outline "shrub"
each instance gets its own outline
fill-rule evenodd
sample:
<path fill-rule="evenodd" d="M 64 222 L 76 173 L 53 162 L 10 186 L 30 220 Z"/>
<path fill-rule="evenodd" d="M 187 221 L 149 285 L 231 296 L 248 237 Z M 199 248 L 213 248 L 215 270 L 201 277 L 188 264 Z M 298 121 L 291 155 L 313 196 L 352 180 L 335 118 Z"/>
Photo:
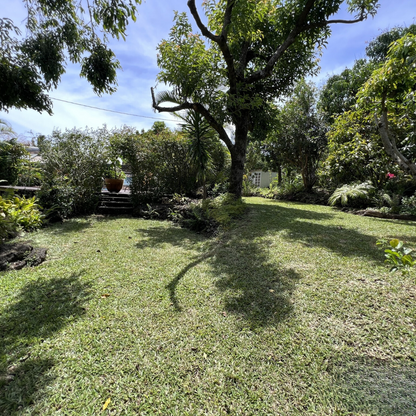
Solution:
<path fill-rule="evenodd" d="M 369 191 L 375 188 L 368 182 L 357 184 L 346 184 L 341 187 L 336 189 L 327 202 L 332 206 L 338 205 L 345 206 L 352 206 L 361 205 L 363 201 L 367 201 L 369 196 Z"/>
<path fill-rule="evenodd" d="M 113 143 L 120 151 L 122 158 L 126 160 L 131 171 L 131 183 L 130 187 L 132 194 L 133 202 L 137 205 L 157 199 L 165 194 L 191 194 L 196 192 L 197 186 L 197 170 L 189 161 L 187 149 L 187 140 L 179 132 L 171 132 L 168 128 L 157 132 L 151 131 L 139 133 L 127 128 L 115 133 L 112 138 Z"/>
<path fill-rule="evenodd" d="M 0 211 L 2 214 L 3 224 L 5 227 L 7 233 L 7 228 L 15 229 L 19 227 L 25 230 L 32 230 L 41 227 L 43 223 L 44 216 L 41 211 L 41 207 L 37 204 L 36 197 L 28 198 L 16 196 L 12 196 L 8 198 L 4 198 L 0 196 Z M 11 223 L 13 227 L 9 227 Z"/>
<path fill-rule="evenodd" d="M 95 130 L 68 130 L 64 132 L 54 131 L 50 137 L 38 137 L 38 143 L 42 158 L 42 169 L 43 177 L 41 191 L 39 195 L 41 203 L 46 209 L 54 210 L 64 217 L 71 215 L 93 213 L 98 203 L 98 194 L 101 190 L 105 171 L 107 167 L 109 133 L 106 128 Z"/>
<path fill-rule="evenodd" d="M 19 170 L 21 166 L 24 161 L 25 156 L 28 156 L 28 153 L 23 144 L 17 142 L 17 138 L 10 138 L 12 139 L 0 141 L 0 179 L 5 180 L 11 185 L 15 184 L 18 178 Z"/>
<path fill-rule="evenodd" d="M 401 201 L 401 205 L 400 209 L 401 213 L 406 214 L 412 215 L 416 216 L 416 194 L 410 197 L 403 197 Z"/>
<path fill-rule="evenodd" d="M 241 217 L 246 210 L 246 204 L 240 199 L 236 199 L 232 194 L 224 194 L 212 199 L 206 199 L 190 205 L 188 210 L 182 211 L 180 215 L 176 213 L 172 213 L 171 216 L 174 221 L 185 227 L 195 231 L 202 231 L 212 235 L 218 228 L 227 228 L 231 226 L 234 220 Z"/>
<path fill-rule="evenodd" d="M 404 246 L 404 242 L 397 239 L 393 239 L 389 241 L 383 240 L 378 240 L 377 245 L 384 249 L 385 255 L 385 263 L 392 265 L 390 271 L 395 271 L 400 270 L 403 275 L 409 274 L 411 269 L 416 265 L 416 259 L 413 258 L 411 253 L 414 251 L 411 248 Z"/>
<path fill-rule="evenodd" d="M 12 222 L 12 221 L 0 207 L 0 244 L 5 240 L 14 236 L 16 232 L 17 228 L 16 224 Z"/>

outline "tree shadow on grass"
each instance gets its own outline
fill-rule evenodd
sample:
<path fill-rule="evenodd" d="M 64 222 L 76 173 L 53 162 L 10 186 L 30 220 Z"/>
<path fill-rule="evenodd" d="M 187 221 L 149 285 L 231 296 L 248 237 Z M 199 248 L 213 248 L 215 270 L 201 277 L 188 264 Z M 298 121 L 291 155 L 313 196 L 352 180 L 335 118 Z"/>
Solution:
<path fill-rule="evenodd" d="M 286 267 L 282 264 L 278 264 L 270 259 L 265 245 L 259 242 L 255 242 L 251 239 L 240 240 L 238 233 L 234 235 L 219 248 L 215 256 L 209 258 L 208 262 L 217 278 L 215 285 L 223 293 L 225 311 L 238 317 L 248 322 L 251 328 L 277 324 L 289 318 L 294 313 L 294 307 L 291 297 L 301 275 L 291 268 Z"/>
<path fill-rule="evenodd" d="M 286 319 L 295 311 L 291 298 L 300 274 L 295 270 L 282 264 L 278 264 L 269 258 L 269 246 L 277 236 L 285 240 L 303 244 L 306 249 L 321 248 L 343 257 L 360 258 L 379 264 L 383 262 L 383 252 L 375 247 L 376 237 L 368 235 L 355 228 L 349 228 L 332 212 L 317 212 L 305 204 L 278 205 L 273 203 L 255 204 L 248 203 L 251 212 L 240 224 L 239 228 L 231 232 L 219 242 L 213 241 L 204 245 L 206 251 L 198 255 L 175 276 L 166 287 L 169 291 L 171 302 L 178 311 L 182 310 L 176 294 L 179 284 L 189 271 L 204 261 L 208 264 L 216 277 L 215 285 L 222 294 L 225 312 L 234 314 L 247 321 L 253 326 L 273 325 Z M 146 247 L 157 247 L 167 243 L 188 248 L 204 237 L 193 235 L 188 231 L 174 228 L 164 229 L 155 227 L 137 231 L 145 234 L 146 239 L 135 246 L 140 249 Z"/>
<path fill-rule="evenodd" d="M 88 300 L 88 285 L 79 281 L 82 271 L 67 277 L 57 277 L 52 279 L 29 282 L 16 297 L 16 301 L 4 310 L 0 318 L 0 413 L 5 414 L 21 411 L 26 407 L 32 405 L 42 393 L 47 385 L 51 383 L 52 379 L 48 372 L 54 365 L 54 360 L 47 356 L 47 348 L 44 353 L 38 346 L 65 326 L 86 312 L 82 305 Z M 32 349 L 37 346 L 36 350 Z"/>
<path fill-rule="evenodd" d="M 218 277 L 214 283 L 223 297 L 223 312 L 236 315 L 242 319 L 249 321 L 251 326 L 261 326 L 279 322 L 285 319 L 292 313 L 293 309 L 290 298 L 299 275 L 293 269 L 288 269 L 269 261 L 265 247 L 261 244 L 252 240 L 241 241 L 238 234 L 233 233 L 219 241 L 211 240 L 183 229 L 176 228 L 162 229 L 155 226 L 144 230 L 136 230 L 145 235 L 145 240 L 136 244 L 136 248 L 158 247 L 167 244 L 192 249 L 201 241 L 205 242 L 204 251 L 192 257 L 192 260 L 177 273 L 166 286 L 173 306 L 178 312 L 182 310 L 177 294 L 177 288 L 189 272 L 200 264 L 205 263 L 212 269 L 213 275 Z"/>
<path fill-rule="evenodd" d="M 352 414 L 367 414 L 385 416 L 412 416 L 416 415 L 416 367 L 414 364 L 398 363 L 393 363 L 372 359 L 354 358 L 344 364 L 334 368 L 336 383 L 341 395 L 341 401 L 346 410 Z"/>
<path fill-rule="evenodd" d="M 82 231 L 91 227 L 92 225 L 92 221 L 76 221 L 75 218 L 67 221 L 61 222 L 48 225 L 47 231 L 51 234 L 59 234 L 57 235 L 76 233 Z"/>
<path fill-rule="evenodd" d="M 376 247 L 377 238 L 359 231 L 358 229 L 346 228 L 343 224 L 342 220 L 337 221 L 336 214 L 317 212 L 308 209 L 308 204 L 293 203 L 285 206 L 275 204 L 253 205 L 255 210 L 260 206 L 265 225 L 259 229 L 259 235 L 278 233 L 283 233 L 284 238 L 301 243 L 307 248 L 319 247 L 333 252 L 341 257 L 362 258 L 380 264 L 384 259 L 382 251 Z M 333 224 L 324 223 L 322 222 L 334 219 Z"/>
<path fill-rule="evenodd" d="M 173 246 L 181 247 L 190 249 L 196 246 L 196 244 L 210 240 L 204 236 L 179 227 L 164 228 L 153 226 L 155 227 L 141 228 L 137 228 L 135 231 L 141 235 L 141 239 L 136 244 L 137 249 L 142 249 L 150 247 L 155 248 L 169 244 Z"/>

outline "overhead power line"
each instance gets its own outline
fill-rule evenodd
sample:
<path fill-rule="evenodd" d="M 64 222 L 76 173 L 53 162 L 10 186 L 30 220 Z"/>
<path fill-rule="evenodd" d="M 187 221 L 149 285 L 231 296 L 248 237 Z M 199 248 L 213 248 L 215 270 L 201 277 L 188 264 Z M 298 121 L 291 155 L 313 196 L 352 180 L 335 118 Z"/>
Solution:
<path fill-rule="evenodd" d="M 176 123 L 180 123 L 180 121 L 178 121 L 167 119 L 160 118 L 141 115 L 123 112 L 107 109 L 97 107 L 79 103 L 69 101 L 52 97 L 49 97 L 53 100 L 71 104 L 89 108 L 118 114 L 126 115 L 134 117 L 144 118 L 156 120 L 172 122 Z"/>

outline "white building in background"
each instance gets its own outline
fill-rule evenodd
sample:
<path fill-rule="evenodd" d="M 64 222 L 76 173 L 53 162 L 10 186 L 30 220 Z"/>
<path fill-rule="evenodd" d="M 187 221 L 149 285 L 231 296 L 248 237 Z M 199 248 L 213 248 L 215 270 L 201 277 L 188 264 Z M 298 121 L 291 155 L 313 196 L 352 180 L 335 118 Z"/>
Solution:
<path fill-rule="evenodd" d="M 269 187 L 269 186 L 277 175 L 277 174 L 278 173 L 269 171 L 265 172 L 259 169 L 258 170 L 254 170 L 250 172 L 250 179 L 255 186 L 261 188 L 265 188 Z"/>

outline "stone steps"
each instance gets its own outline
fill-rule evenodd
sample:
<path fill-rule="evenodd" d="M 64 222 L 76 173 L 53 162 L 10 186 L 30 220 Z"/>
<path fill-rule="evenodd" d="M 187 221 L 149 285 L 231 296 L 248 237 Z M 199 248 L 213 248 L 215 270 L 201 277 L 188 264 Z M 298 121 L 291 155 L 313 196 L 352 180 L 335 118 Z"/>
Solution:
<path fill-rule="evenodd" d="M 107 191 L 102 191 L 100 194 L 100 204 L 98 208 L 98 213 L 105 215 L 120 215 L 131 214 L 133 211 L 133 205 L 131 201 L 130 193 L 125 192 L 121 191 L 120 193 L 111 193 Z"/>

